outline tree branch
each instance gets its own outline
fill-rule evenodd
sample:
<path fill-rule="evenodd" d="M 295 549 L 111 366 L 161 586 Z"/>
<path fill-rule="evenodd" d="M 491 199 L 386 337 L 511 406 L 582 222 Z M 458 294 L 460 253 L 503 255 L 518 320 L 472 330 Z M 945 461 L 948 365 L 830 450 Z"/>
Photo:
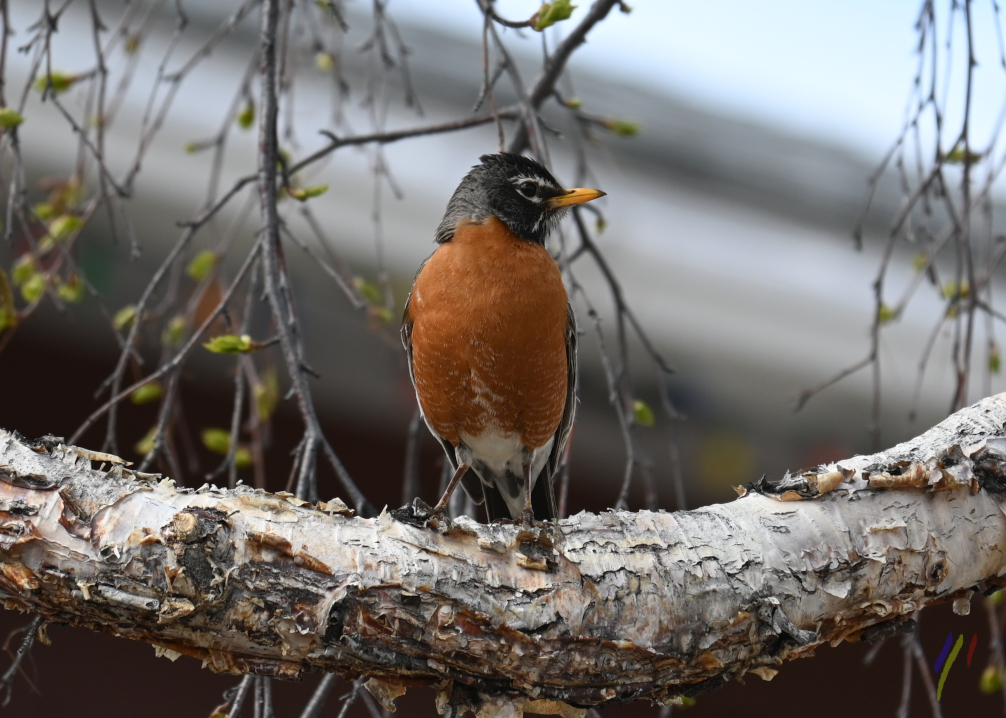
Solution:
<path fill-rule="evenodd" d="M 47 620 L 86 626 L 153 643 L 160 654 L 196 656 L 215 671 L 289 677 L 316 670 L 371 677 L 368 687 L 385 706 L 417 681 L 436 685 L 442 705 L 464 708 L 542 710 L 544 700 L 584 706 L 643 698 L 670 704 L 750 672 L 769 680 L 785 660 L 812 655 L 819 645 L 888 636 L 904 631 L 916 609 L 950 598 L 962 614 L 976 588 L 1000 583 L 1006 567 L 1006 396 L 1000 394 L 961 411 L 918 438 L 873 456 L 856 457 L 780 480 L 749 484 L 742 499 L 689 512 L 585 514 L 529 529 L 509 524 L 479 525 L 465 518 L 443 525 L 410 507 L 369 519 L 355 518 L 340 500 L 310 505 L 288 494 L 273 495 L 246 487 L 181 489 L 158 475 L 133 473 L 117 458 L 63 445 L 49 436 L 35 446 L 0 430 L 0 593 L 6 607 L 32 611 Z"/>
<path fill-rule="evenodd" d="M 596 0 L 582 20 L 556 48 L 545 64 L 527 95 L 528 104 L 536 111 L 552 92 L 557 82 L 573 52 L 586 41 L 586 37 L 596 24 L 604 19 L 615 5 L 619 4 L 619 0 Z M 522 153 L 529 140 L 526 126 L 522 123 L 517 129 L 507 151 L 514 153 Z"/>

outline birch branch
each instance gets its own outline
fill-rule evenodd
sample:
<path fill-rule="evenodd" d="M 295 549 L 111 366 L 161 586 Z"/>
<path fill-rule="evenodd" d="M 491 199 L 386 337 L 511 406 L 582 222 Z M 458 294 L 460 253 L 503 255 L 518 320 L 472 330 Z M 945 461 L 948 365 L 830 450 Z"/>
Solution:
<path fill-rule="evenodd" d="M 580 715 L 585 706 L 642 699 L 669 704 L 752 672 L 768 681 L 786 659 L 809 656 L 822 644 L 878 638 L 905 630 L 914 611 L 936 601 L 953 599 L 955 610 L 966 614 L 972 593 L 998 585 L 1006 569 L 1006 394 L 964 409 L 921 436 L 887 451 L 749 485 L 740 500 L 687 512 L 583 513 L 551 525 L 478 524 L 464 517 L 446 525 L 428 525 L 423 510 L 409 507 L 368 519 L 357 518 L 339 499 L 310 505 L 288 494 L 270 494 L 247 487 L 184 489 L 157 475 L 131 472 L 120 459 L 45 439 L 32 443 L 0 430 L 0 593 L 6 607 L 30 611 L 49 621 L 78 625 L 152 643 L 162 656 L 193 655 L 214 671 L 296 678 L 311 670 L 372 677 L 367 685 L 386 707 L 411 684 L 433 684 L 441 711 L 518 716 L 522 710 Z"/>

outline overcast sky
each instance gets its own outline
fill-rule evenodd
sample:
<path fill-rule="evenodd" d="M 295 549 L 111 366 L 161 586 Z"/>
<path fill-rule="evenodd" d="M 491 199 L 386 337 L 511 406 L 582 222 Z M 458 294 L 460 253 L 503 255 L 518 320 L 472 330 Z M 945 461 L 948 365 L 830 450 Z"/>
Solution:
<path fill-rule="evenodd" d="M 671 0 L 631 0 L 632 14 L 615 13 L 591 34 L 589 45 L 577 52 L 575 64 L 637 80 L 728 113 L 754 118 L 847 146 L 869 156 L 882 154 L 900 129 L 917 62 L 915 25 L 920 3 L 913 0 L 845 0 L 841 3 L 800 0 L 721 0 L 714 2 Z M 1004 92 L 991 4 L 974 4 L 975 46 L 987 80 L 982 81 L 981 71 L 974 95 L 978 129 L 989 128 L 998 115 Z M 389 9 L 402 19 L 428 23 L 471 35 L 481 24 L 473 0 L 392 0 Z M 514 19 L 528 17 L 539 5 L 538 0 L 498 0 L 500 13 Z M 939 37 L 945 42 L 948 17 L 938 14 Z M 582 0 L 571 21 L 581 16 L 591 1 Z M 936 3 L 940 14 L 948 3 Z"/>

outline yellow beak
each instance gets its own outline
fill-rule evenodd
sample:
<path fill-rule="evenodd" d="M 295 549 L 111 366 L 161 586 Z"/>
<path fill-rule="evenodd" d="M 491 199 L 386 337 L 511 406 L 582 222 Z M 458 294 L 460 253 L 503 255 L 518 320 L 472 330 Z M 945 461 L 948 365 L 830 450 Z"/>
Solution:
<path fill-rule="evenodd" d="M 599 190 L 586 188 L 577 188 L 566 191 L 567 193 L 545 200 L 550 209 L 555 209 L 567 206 L 581 204 L 606 195 L 605 192 Z"/>

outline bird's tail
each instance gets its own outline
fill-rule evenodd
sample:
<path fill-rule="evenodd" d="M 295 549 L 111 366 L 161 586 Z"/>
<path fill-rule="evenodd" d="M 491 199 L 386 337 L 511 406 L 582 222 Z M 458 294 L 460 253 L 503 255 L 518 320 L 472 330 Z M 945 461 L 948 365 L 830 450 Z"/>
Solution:
<path fill-rule="evenodd" d="M 554 520 L 558 517 L 557 506 L 552 483 L 552 478 L 548 475 L 546 466 L 534 484 L 531 495 L 532 508 L 535 519 L 539 521 Z M 504 519 L 516 520 L 520 515 L 511 515 L 509 507 L 496 485 L 491 486 L 483 483 L 482 488 L 485 499 L 485 505 L 489 522 Z M 507 478 L 517 482 L 523 485 L 523 477 L 511 476 Z"/>

